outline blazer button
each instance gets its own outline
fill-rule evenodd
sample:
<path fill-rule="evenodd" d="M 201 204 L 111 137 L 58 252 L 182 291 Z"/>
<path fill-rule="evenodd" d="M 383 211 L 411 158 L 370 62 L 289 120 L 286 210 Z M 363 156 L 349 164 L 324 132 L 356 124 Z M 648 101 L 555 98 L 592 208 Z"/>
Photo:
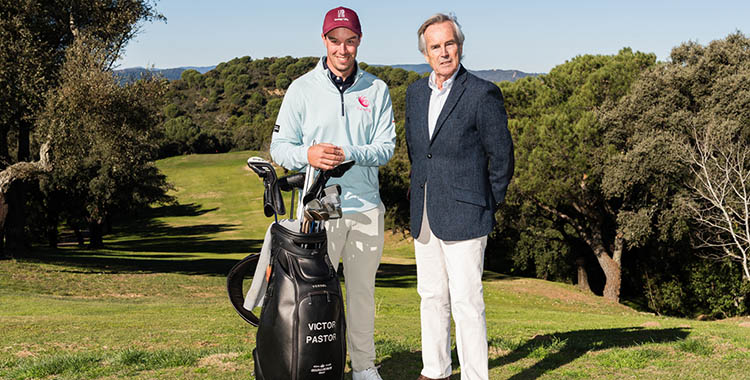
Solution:
<path fill-rule="evenodd" d="M 430 153 L 428 153 L 427 156 L 428 159 L 431 159 L 432 158 L 432 154 Z"/>
<path fill-rule="evenodd" d="M 424 184 L 420 184 L 420 188 L 424 189 Z"/>

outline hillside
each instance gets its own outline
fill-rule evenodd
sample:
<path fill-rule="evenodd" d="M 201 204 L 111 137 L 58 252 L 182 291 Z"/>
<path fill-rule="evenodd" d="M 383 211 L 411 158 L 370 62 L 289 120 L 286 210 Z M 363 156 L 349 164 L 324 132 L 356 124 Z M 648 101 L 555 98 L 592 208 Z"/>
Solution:
<path fill-rule="evenodd" d="M 503 70 L 499 69 L 483 70 L 474 70 L 468 69 L 469 72 L 483 79 L 493 82 L 502 82 L 504 81 L 513 82 L 519 79 L 529 76 L 537 76 L 542 74 L 540 73 L 527 73 L 517 70 Z M 403 64 L 389 65 L 394 68 L 400 68 L 409 71 L 414 71 L 420 74 L 428 73 L 432 70 L 429 64 Z"/>
<path fill-rule="evenodd" d="M 247 56 L 220 63 L 215 67 L 169 69 L 154 72 L 167 78 L 175 78 L 168 83 L 163 111 L 164 121 L 160 126 L 162 138 L 158 141 L 160 157 L 194 153 L 213 153 L 249 149 L 267 149 L 272 129 L 285 92 L 292 81 L 310 70 L 317 64 L 319 57 L 294 58 L 289 56 L 255 59 Z M 379 77 L 388 84 L 392 99 L 397 128 L 401 128 L 404 118 L 406 87 L 424 75 L 426 65 L 407 65 L 383 66 L 360 63 L 358 67 Z M 515 70 L 483 70 L 474 73 L 494 82 L 510 81 L 532 75 Z M 115 72 L 125 81 L 147 74 L 141 69 L 126 70 Z"/>
<path fill-rule="evenodd" d="M 191 66 L 161 69 L 157 68 L 149 69 L 141 67 L 136 67 L 120 69 L 114 71 L 115 75 L 119 77 L 121 83 L 128 83 L 136 81 L 148 75 L 155 75 L 170 80 L 175 80 L 180 79 L 182 73 L 187 70 L 195 70 L 202 74 L 214 69 L 217 66 L 212 66 L 199 67 Z"/>
<path fill-rule="evenodd" d="M 179 79 L 168 83 L 163 111 L 165 119 L 161 127 L 163 138 L 159 142 L 161 158 L 188 153 L 211 153 L 250 149 L 266 149 L 270 141 L 271 133 L 284 93 L 292 81 L 315 67 L 320 58 L 314 57 L 295 58 L 289 57 L 256 59 L 241 57 L 219 64 L 214 69 L 202 74 L 195 70 L 185 70 Z M 404 104 L 403 94 L 407 85 L 421 77 L 416 73 L 396 68 L 371 66 L 361 63 L 360 68 L 376 75 L 383 79 L 390 87 L 397 120 L 403 120 Z"/>
<path fill-rule="evenodd" d="M 187 70 L 195 70 L 202 74 L 204 74 L 217 66 L 196 67 L 188 66 L 183 67 L 164 69 L 146 69 L 141 67 L 127 68 L 115 70 L 115 74 L 119 77 L 122 83 L 125 83 L 137 80 L 148 74 L 155 74 L 170 80 L 175 80 L 180 79 L 182 73 Z M 490 70 L 468 70 L 472 73 L 483 79 L 493 82 L 514 81 L 529 76 L 537 76 L 541 73 L 527 73 L 517 70 L 513 70 L 492 69 Z M 374 66 L 389 66 L 393 68 L 399 68 L 408 71 L 413 71 L 419 74 L 427 73 L 431 71 L 430 65 L 426 64 L 404 64 L 382 65 L 371 65 Z"/>
<path fill-rule="evenodd" d="M 4 327 L 0 340 L 0 379 L 82 379 L 127 377 L 149 379 L 250 379 L 256 330 L 242 321 L 231 307 L 226 295 L 225 273 L 240 258 L 259 249 L 264 230 L 272 218 L 263 217 L 261 181 L 244 166 L 245 159 L 259 152 L 235 152 L 226 154 L 178 156 L 156 162 L 175 188 L 177 204 L 155 207 L 117 228 L 105 242 L 107 249 L 97 251 L 81 250 L 67 245 L 56 251 L 39 250 L 38 255 L 29 259 L 0 261 L 0 324 Z M 509 276 L 487 271 L 484 278 L 491 379 L 742 379 L 750 372 L 750 319 L 703 322 L 644 314 L 578 290 L 571 285 Z M 419 300 L 417 293 L 412 243 L 401 235 L 388 234 L 382 264 L 377 276 L 375 336 L 381 375 L 388 379 L 415 379 L 420 369 Z M 461 369 L 455 363 L 452 379 L 457 380 Z"/>

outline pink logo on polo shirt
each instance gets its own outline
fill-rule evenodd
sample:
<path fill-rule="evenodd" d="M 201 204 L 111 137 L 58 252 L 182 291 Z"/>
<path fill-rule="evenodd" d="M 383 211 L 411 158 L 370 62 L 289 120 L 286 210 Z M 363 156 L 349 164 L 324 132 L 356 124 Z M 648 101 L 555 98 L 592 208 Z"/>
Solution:
<path fill-rule="evenodd" d="M 364 107 L 366 108 L 369 107 L 369 100 L 364 96 L 359 96 L 358 99 L 359 103 Z"/>

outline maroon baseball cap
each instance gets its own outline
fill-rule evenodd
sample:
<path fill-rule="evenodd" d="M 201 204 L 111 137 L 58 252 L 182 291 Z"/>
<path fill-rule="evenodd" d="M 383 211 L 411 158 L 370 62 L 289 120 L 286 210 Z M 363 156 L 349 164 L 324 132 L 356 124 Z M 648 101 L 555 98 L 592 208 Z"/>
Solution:
<path fill-rule="evenodd" d="M 332 9 L 326 13 L 323 24 L 323 36 L 333 29 L 340 27 L 344 27 L 349 29 L 355 33 L 360 37 L 362 35 L 360 23 L 356 12 L 346 7 L 339 7 Z"/>

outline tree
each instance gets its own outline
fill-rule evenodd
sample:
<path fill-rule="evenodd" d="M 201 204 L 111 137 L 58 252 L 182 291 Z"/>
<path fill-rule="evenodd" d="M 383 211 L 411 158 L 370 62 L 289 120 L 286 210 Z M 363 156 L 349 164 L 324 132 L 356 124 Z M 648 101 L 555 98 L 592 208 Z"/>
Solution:
<path fill-rule="evenodd" d="M 46 135 L 34 143 L 38 146 L 47 147 L 39 153 L 38 161 L 31 161 L 31 134 L 49 89 L 56 87 L 60 79 L 59 72 L 65 60 L 66 49 L 83 33 L 89 35 L 101 51 L 103 67 L 110 68 L 119 57 L 128 41 L 137 33 L 140 22 L 164 18 L 156 12 L 149 1 L 85 0 L 80 1 L 56 0 L 41 2 L 30 0 L 0 0 L 0 80 L 0 166 L 6 170 L 0 173 L 1 183 L 0 209 L 8 210 L 8 214 L 0 213 L 0 226 L 4 226 L 5 238 L 9 249 L 23 250 L 27 240 L 24 236 L 26 193 L 30 184 L 36 183 L 39 172 L 47 171 L 50 161 L 43 157 L 49 153 Z M 10 134 L 17 136 L 15 145 L 10 144 L 7 138 Z M 14 150 L 16 158 L 10 156 Z"/>
<path fill-rule="evenodd" d="M 709 248 L 708 257 L 721 260 L 726 259 L 737 263 L 741 268 L 744 281 L 750 281 L 750 148 L 747 141 L 739 143 L 730 136 L 716 136 L 712 128 L 706 128 L 702 135 L 694 134 L 692 147 L 685 158 L 690 165 L 694 180 L 690 185 L 695 196 L 694 201 L 689 204 L 700 227 L 696 236 L 701 247 Z"/>
<path fill-rule="evenodd" d="M 35 114 L 42 105 L 44 92 L 57 83 L 59 70 L 64 60 L 65 50 L 75 39 L 75 33 L 86 32 L 104 45 L 106 68 L 110 68 L 121 55 L 126 45 L 138 31 L 141 22 L 164 18 L 156 12 L 149 0 L 128 1 L 106 0 L 83 0 L 79 1 L 55 0 L 42 2 L 31 0 L 0 0 L 0 49 L 0 74 L 6 81 L 1 95 L 4 101 L 0 105 L 4 108 L 0 114 L 13 115 L 0 126 L 0 141 L 0 153 L 7 151 L 6 131 L 17 130 L 17 161 L 29 160 L 29 137 Z"/>
<path fill-rule="evenodd" d="M 584 242 L 593 253 L 606 278 L 604 297 L 615 301 L 619 301 L 621 281 L 621 261 L 627 237 L 623 228 L 623 211 L 627 210 L 621 199 L 613 199 L 605 190 L 607 171 L 604 164 L 617 153 L 603 138 L 608 126 L 599 121 L 599 110 L 606 105 L 614 103 L 627 92 L 630 85 L 644 69 L 656 63 L 654 54 L 634 53 L 629 49 L 624 49 L 614 56 L 580 56 L 551 70 L 549 74 L 534 78 L 526 78 L 503 87 L 516 149 L 516 173 L 509 190 L 509 197 L 518 199 L 527 214 L 544 216 L 553 223 L 536 223 L 541 226 L 557 226 L 556 242 L 574 238 Z M 549 232 L 540 231 L 541 236 L 549 236 Z"/>
<path fill-rule="evenodd" d="M 104 48 L 97 48 L 97 41 L 81 35 L 67 51 L 65 63 L 60 73 L 61 83 L 48 97 L 46 106 L 39 119 L 38 136 L 48 140 L 54 157 L 51 171 L 42 182 L 42 191 L 50 197 L 65 200 L 57 211 L 67 211 L 67 215 L 81 215 L 89 226 L 91 248 L 101 248 L 105 223 L 112 215 L 155 202 L 168 202 L 166 178 L 151 164 L 156 151 L 153 134 L 159 121 L 158 111 L 162 105 L 164 83 L 156 80 L 143 80 L 121 87 L 111 72 L 104 67 L 107 57 Z"/>
<path fill-rule="evenodd" d="M 748 245 L 734 237 L 747 236 L 743 187 L 748 184 L 746 148 L 750 143 L 750 92 L 746 89 L 750 72 L 750 41 L 739 32 L 704 46 L 691 42 L 680 45 L 672 50 L 671 61 L 649 68 L 632 86 L 631 91 L 603 116 L 610 126 L 607 139 L 618 152 L 610 162 L 609 193 L 635 204 L 650 205 L 651 209 L 632 210 L 626 219 L 630 231 L 640 236 L 639 244 L 649 239 L 680 246 L 680 241 L 691 239 L 698 255 L 733 260 L 739 264 L 743 277 L 748 278 L 743 266 Z M 673 288 L 682 300 L 708 293 L 695 287 L 694 274 L 682 273 L 683 264 L 691 259 L 683 252 L 671 258 L 663 251 L 650 262 L 670 266 L 670 270 L 651 282 L 654 288 Z M 736 313 L 746 309 L 748 291 L 735 286 Z M 655 221 L 658 228 L 643 232 L 642 226 L 649 221 Z M 722 307 L 724 315 L 733 313 Z M 686 247 L 687 255 L 694 254 Z"/>

